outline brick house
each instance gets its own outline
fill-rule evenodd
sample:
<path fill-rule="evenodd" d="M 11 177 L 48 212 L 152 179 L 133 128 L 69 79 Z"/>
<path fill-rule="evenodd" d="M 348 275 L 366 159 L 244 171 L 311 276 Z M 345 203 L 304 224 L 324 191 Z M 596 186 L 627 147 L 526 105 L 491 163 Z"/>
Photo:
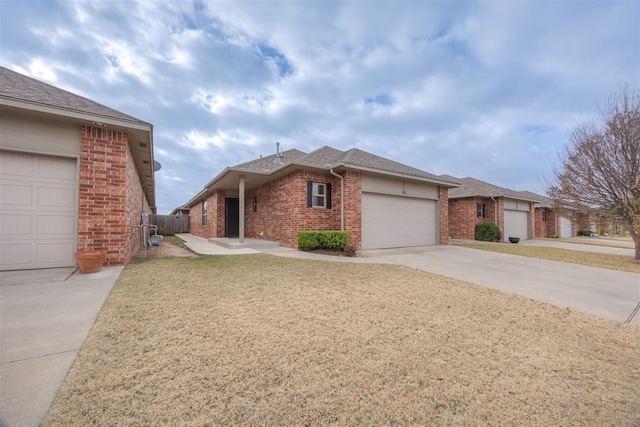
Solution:
<path fill-rule="evenodd" d="M 155 212 L 155 193 L 152 125 L 87 99 L 7 69 L 0 66 L 0 197 L 2 204 L 0 211 L 0 270 L 30 269 L 75 266 L 74 252 L 79 249 L 96 249 L 106 252 L 105 265 L 125 265 L 142 245 L 140 223 L 144 213 Z"/>
<path fill-rule="evenodd" d="M 540 201 L 534 204 L 534 238 L 549 237 L 553 234 L 563 238 L 572 237 L 576 236 L 576 221 L 571 210 L 567 209 L 560 210 L 555 207 L 552 199 L 538 194 L 527 191 L 518 192 L 531 198 L 536 198 Z"/>
<path fill-rule="evenodd" d="M 536 236 L 534 216 L 536 203 L 541 203 L 540 197 L 533 197 L 529 194 L 497 186 L 471 177 L 458 179 L 462 186 L 449 190 L 449 229 L 451 238 L 458 239 L 475 239 L 475 225 L 487 221 L 496 223 L 501 232 L 503 241 L 508 241 L 508 237 L 518 237 L 522 240 L 530 239 Z M 449 179 L 457 179 L 445 175 Z"/>
<path fill-rule="evenodd" d="M 326 146 L 308 154 L 294 149 L 259 158 L 224 170 L 206 185 L 203 190 L 179 209 L 190 213 L 191 233 L 205 238 L 236 237 L 242 241 L 246 237 L 276 241 L 285 247 L 297 248 L 297 232 L 301 230 L 344 230 L 348 232 L 350 245 L 358 249 L 367 249 L 448 244 L 448 189 L 459 185 L 454 181 L 356 149 L 342 151 Z"/>

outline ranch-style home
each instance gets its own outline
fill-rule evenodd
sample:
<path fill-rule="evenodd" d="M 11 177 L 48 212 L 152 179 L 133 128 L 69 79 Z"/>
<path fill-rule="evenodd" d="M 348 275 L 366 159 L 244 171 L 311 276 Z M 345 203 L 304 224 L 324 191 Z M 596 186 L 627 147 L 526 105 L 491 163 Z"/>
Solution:
<path fill-rule="evenodd" d="M 503 241 L 508 241 L 508 237 L 517 237 L 523 240 L 534 238 L 536 234 L 534 216 L 536 204 L 542 203 L 540 197 L 531 193 L 521 192 L 501 187 L 470 177 L 458 179 L 450 176 L 446 176 L 461 183 L 461 187 L 450 189 L 449 194 L 449 227 L 451 239 L 475 239 L 475 225 L 487 221 L 496 223 L 501 232 Z"/>
<path fill-rule="evenodd" d="M 564 238 L 573 237 L 576 235 L 576 222 L 572 218 L 572 211 L 566 209 L 561 211 L 555 207 L 552 199 L 538 194 L 527 191 L 518 192 L 532 198 L 536 198 L 540 201 L 534 204 L 534 238 L 549 237 L 553 235 Z"/>
<path fill-rule="evenodd" d="M 0 66 L 0 270 L 30 269 L 75 266 L 74 251 L 81 249 L 94 249 L 106 252 L 105 265 L 123 265 L 131 259 L 142 245 L 141 221 L 149 212 L 155 212 L 153 137 L 152 125 L 103 105 Z"/>
<path fill-rule="evenodd" d="M 205 238 L 231 237 L 244 241 L 245 237 L 275 241 L 286 247 L 297 248 L 297 232 L 303 230 L 346 230 L 349 235 L 349 244 L 358 249 L 373 249 L 445 244 L 449 243 L 448 190 L 459 185 L 455 180 L 435 175 L 355 148 L 345 151 L 326 146 L 309 153 L 293 149 L 260 158 L 225 169 L 179 210 L 190 212 L 190 233 Z"/>

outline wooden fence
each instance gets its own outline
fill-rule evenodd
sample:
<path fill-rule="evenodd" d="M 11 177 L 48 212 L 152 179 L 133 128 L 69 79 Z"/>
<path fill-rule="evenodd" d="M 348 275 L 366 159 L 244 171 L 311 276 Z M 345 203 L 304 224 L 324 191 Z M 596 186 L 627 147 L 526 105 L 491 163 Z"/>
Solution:
<path fill-rule="evenodd" d="M 150 215 L 150 224 L 158 226 L 158 234 L 167 236 L 174 235 L 178 233 L 189 233 L 189 216 L 187 215 L 176 216 L 166 215 Z"/>

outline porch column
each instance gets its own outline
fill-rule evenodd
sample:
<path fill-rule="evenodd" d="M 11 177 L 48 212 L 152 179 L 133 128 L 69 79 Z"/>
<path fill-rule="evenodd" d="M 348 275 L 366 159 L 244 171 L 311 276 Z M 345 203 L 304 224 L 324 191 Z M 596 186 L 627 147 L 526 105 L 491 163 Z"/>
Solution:
<path fill-rule="evenodd" d="M 239 242 L 244 244 L 245 230 L 245 176 L 240 174 L 239 183 Z"/>

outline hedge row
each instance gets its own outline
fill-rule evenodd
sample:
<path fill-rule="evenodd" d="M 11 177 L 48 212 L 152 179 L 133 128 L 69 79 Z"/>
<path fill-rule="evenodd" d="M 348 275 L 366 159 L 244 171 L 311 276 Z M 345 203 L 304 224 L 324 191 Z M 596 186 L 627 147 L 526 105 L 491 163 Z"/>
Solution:
<path fill-rule="evenodd" d="M 337 250 L 344 250 L 348 243 L 348 233 L 345 231 L 299 231 L 297 234 L 298 248 L 306 251 L 318 249 Z"/>

